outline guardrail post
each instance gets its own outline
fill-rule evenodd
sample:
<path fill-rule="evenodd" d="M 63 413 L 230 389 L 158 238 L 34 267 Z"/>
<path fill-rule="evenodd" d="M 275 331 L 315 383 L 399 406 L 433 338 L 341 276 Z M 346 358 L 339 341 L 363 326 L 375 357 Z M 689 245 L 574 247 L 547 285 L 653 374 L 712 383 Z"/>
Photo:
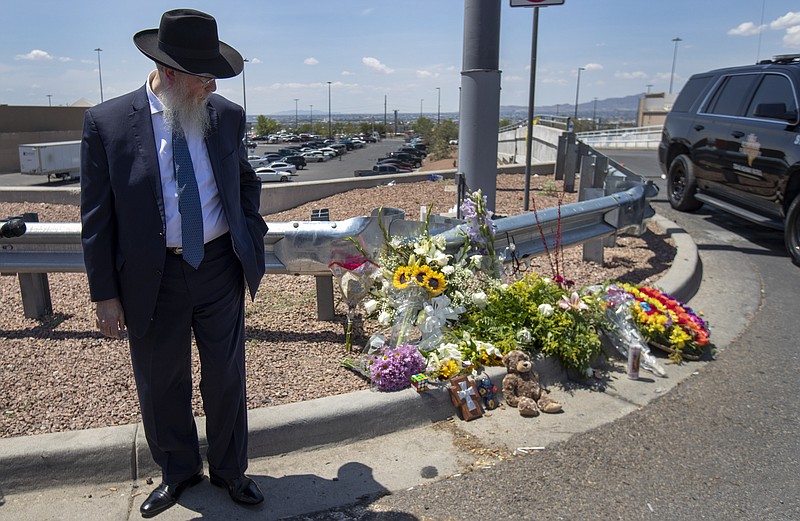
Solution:
<path fill-rule="evenodd" d="M 564 165 L 564 191 L 571 193 L 575 191 L 575 175 L 578 167 L 579 153 L 579 148 L 576 142 L 574 132 L 572 132 L 567 134 L 567 144 Z"/>
<path fill-rule="evenodd" d="M 47 273 L 19 273 L 18 276 L 23 306 L 24 315 L 26 318 L 37 319 L 53 313 L 52 304 Z M 38 222 L 38 213 L 25 213 L 21 216 L 24 222 Z"/>
<path fill-rule="evenodd" d="M 334 310 L 333 283 L 333 279 L 332 275 L 315 275 L 316 284 L 317 304 L 317 315 L 319 321 L 332 321 L 335 315 Z M 329 209 L 321 209 L 319 210 L 312 210 L 311 221 L 330 221 Z"/>
<path fill-rule="evenodd" d="M 604 175 L 598 167 L 601 162 L 600 157 L 590 154 L 591 148 L 581 143 L 581 167 L 579 197 L 579 201 L 584 201 L 605 196 L 603 188 Z M 601 265 L 604 263 L 604 240 L 602 239 L 591 239 L 583 243 L 583 260 L 597 263 Z"/>
<path fill-rule="evenodd" d="M 554 175 L 554 180 L 560 180 L 564 178 L 565 160 L 567 155 L 568 141 L 568 133 L 561 133 L 558 138 L 558 144 L 556 161 Z"/>

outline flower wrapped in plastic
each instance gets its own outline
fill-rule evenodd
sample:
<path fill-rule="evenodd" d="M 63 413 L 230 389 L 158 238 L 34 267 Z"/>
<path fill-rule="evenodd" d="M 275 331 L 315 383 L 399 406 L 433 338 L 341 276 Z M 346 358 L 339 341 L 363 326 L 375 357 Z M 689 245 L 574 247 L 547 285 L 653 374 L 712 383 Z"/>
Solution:
<path fill-rule="evenodd" d="M 607 320 L 603 329 L 604 335 L 609 342 L 623 357 L 627 358 L 630 349 L 634 346 L 638 346 L 641 350 L 641 367 L 659 377 L 667 377 L 666 372 L 651 352 L 647 343 L 641 334 L 633 318 L 632 308 L 636 305 L 633 296 L 620 286 L 612 284 L 604 289 L 599 287 L 593 287 L 592 290 L 597 291 L 601 300 L 605 305 L 605 316 Z"/>
<path fill-rule="evenodd" d="M 372 275 L 379 268 L 376 264 L 363 257 L 354 257 L 342 262 L 337 261 L 330 263 L 328 267 L 337 282 L 343 300 L 347 306 L 347 319 L 345 339 L 345 344 L 348 351 L 352 351 L 352 341 L 353 325 L 357 306 L 369 293 L 372 283 Z"/>
<path fill-rule="evenodd" d="M 679 364 L 683 359 L 696 360 L 700 358 L 709 344 L 710 331 L 706 322 L 687 305 L 654 288 L 645 286 L 638 287 L 627 284 L 619 285 L 635 298 L 637 304 L 632 307 L 633 318 L 646 341 L 652 346 L 668 352 L 671 360 Z"/>
<path fill-rule="evenodd" d="M 408 344 L 401 344 L 396 347 L 384 347 L 378 354 L 367 357 L 366 364 L 372 384 L 380 391 L 396 391 L 411 386 L 411 376 L 424 371 L 426 364 L 425 359 L 414 345 Z"/>

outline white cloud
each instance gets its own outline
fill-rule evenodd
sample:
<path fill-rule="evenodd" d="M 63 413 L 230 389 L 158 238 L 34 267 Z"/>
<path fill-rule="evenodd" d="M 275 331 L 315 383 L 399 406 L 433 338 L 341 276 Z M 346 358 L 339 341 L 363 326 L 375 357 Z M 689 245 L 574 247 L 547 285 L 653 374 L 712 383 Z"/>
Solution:
<path fill-rule="evenodd" d="M 760 33 L 765 29 L 766 25 L 756 25 L 751 22 L 745 22 L 728 31 L 727 34 L 733 36 L 751 36 L 756 35 Z"/>
<path fill-rule="evenodd" d="M 362 57 L 362 63 L 367 66 L 375 70 L 386 74 L 390 74 L 395 71 L 382 63 L 376 58 L 372 57 Z"/>
<path fill-rule="evenodd" d="M 303 63 L 307 65 L 315 65 L 319 64 L 319 62 L 316 58 L 312 57 L 311 57 L 304 59 Z"/>
<path fill-rule="evenodd" d="M 57 59 L 61 62 L 71 62 L 72 60 L 71 58 L 67 57 L 60 57 Z"/>
<path fill-rule="evenodd" d="M 45 51 L 36 49 L 35 49 L 27 54 L 21 55 L 16 55 L 14 60 L 40 61 L 50 61 L 55 58 Z"/>
<path fill-rule="evenodd" d="M 504 75 L 503 77 L 503 81 L 521 81 L 527 79 L 520 76 L 512 75 Z"/>
<path fill-rule="evenodd" d="M 641 71 L 629 72 L 619 71 L 614 74 L 615 78 L 623 80 L 631 80 L 635 79 L 636 80 L 643 79 L 647 78 L 647 74 Z"/>
<path fill-rule="evenodd" d="M 788 12 L 787 14 L 782 16 L 775 20 L 770 23 L 770 28 L 777 30 L 788 29 L 800 25 L 800 12 Z"/>
<path fill-rule="evenodd" d="M 343 76 L 350 76 L 355 74 L 349 71 L 345 70 L 340 74 Z"/>
<path fill-rule="evenodd" d="M 373 6 L 372 8 L 368 8 L 363 10 L 360 14 L 362 16 L 366 16 L 372 13 L 375 9 Z"/>
<path fill-rule="evenodd" d="M 593 63 L 589 63 L 584 66 L 585 70 L 589 71 L 598 70 L 603 70 L 603 66 L 601 64 Z"/>
<path fill-rule="evenodd" d="M 437 78 L 441 75 L 437 72 L 426 70 L 417 70 L 415 75 L 419 78 Z"/>
<path fill-rule="evenodd" d="M 800 25 L 788 28 L 785 35 L 784 34 L 783 42 L 787 47 L 800 49 Z"/>
<path fill-rule="evenodd" d="M 263 62 L 259 59 L 257 58 L 248 59 L 251 64 L 259 64 Z"/>

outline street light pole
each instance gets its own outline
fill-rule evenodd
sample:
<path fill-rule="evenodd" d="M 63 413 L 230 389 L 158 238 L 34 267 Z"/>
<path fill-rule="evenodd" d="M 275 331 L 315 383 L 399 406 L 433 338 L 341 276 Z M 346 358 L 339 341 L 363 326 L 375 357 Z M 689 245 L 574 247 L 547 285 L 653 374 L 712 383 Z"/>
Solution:
<path fill-rule="evenodd" d="M 578 107 L 579 95 L 580 85 L 581 71 L 586 69 L 583 67 L 579 67 L 577 71 L 576 100 L 575 98 L 575 102 L 573 124 L 577 124 L 578 116 Z"/>
<path fill-rule="evenodd" d="M 51 101 L 52 95 L 49 94 L 45 96 L 49 97 L 48 98 L 48 106 L 51 107 L 52 107 L 52 105 Z"/>
<path fill-rule="evenodd" d="M 101 70 L 100 53 L 102 50 L 101 48 L 97 48 L 93 50 L 97 52 L 98 60 L 98 68 L 99 80 L 100 88 L 101 104 L 104 100 L 103 93 L 102 74 Z"/>
<path fill-rule="evenodd" d="M 674 52 L 673 56 L 672 69 L 670 79 L 669 93 L 671 94 L 673 90 L 673 83 L 675 71 L 675 68 L 677 52 L 678 42 L 682 41 L 682 39 L 678 37 L 671 39 L 674 43 Z"/>
<path fill-rule="evenodd" d="M 310 122 L 312 134 L 314 132 L 313 129 L 313 105 L 314 104 L 310 105 Z"/>
<path fill-rule="evenodd" d="M 424 99 L 420 99 L 420 120 L 423 116 L 423 103 Z"/>
<path fill-rule="evenodd" d="M 331 81 L 328 81 L 328 110 L 329 114 L 328 115 L 328 125 L 329 129 L 328 136 L 329 139 L 333 139 L 332 130 L 331 107 Z"/>
<path fill-rule="evenodd" d="M 437 103 L 437 125 L 441 124 L 440 123 L 440 116 L 441 96 L 441 89 L 440 87 L 436 87 L 438 100 Z"/>
<path fill-rule="evenodd" d="M 296 110 L 295 124 L 295 128 L 296 132 L 299 128 L 298 119 L 298 103 L 299 99 L 295 97 L 294 102 L 295 100 Z"/>
<path fill-rule="evenodd" d="M 594 97 L 592 121 L 592 129 L 596 131 L 596 109 L 598 97 Z"/>

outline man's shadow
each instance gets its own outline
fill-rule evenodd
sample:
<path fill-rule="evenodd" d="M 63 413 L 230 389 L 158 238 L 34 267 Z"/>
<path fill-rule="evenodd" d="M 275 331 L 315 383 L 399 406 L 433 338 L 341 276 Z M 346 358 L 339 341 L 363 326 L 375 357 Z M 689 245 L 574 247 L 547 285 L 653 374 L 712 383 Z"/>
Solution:
<path fill-rule="evenodd" d="M 199 514 L 195 519 L 236 519 L 241 520 L 256 519 L 260 521 L 302 519 L 325 519 L 327 511 L 348 510 L 353 507 L 365 507 L 381 497 L 390 494 L 389 490 L 374 479 L 372 467 L 356 462 L 348 462 L 340 467 L 335 478 L 328 479 L 312 474 L 291 475 L 275 478 L 268 476 L 248 474 L 264 492 L 265 500 L 261 505 L 250 507 L 238 505 L 232 502 L 224 489 L 212 486 L 206 481 L 201 485 L 186 491 L 179 501 L 180 505 Z M 370 513 L 370 520 L 418 521 L 418 517 L 400 512 Z"/>

